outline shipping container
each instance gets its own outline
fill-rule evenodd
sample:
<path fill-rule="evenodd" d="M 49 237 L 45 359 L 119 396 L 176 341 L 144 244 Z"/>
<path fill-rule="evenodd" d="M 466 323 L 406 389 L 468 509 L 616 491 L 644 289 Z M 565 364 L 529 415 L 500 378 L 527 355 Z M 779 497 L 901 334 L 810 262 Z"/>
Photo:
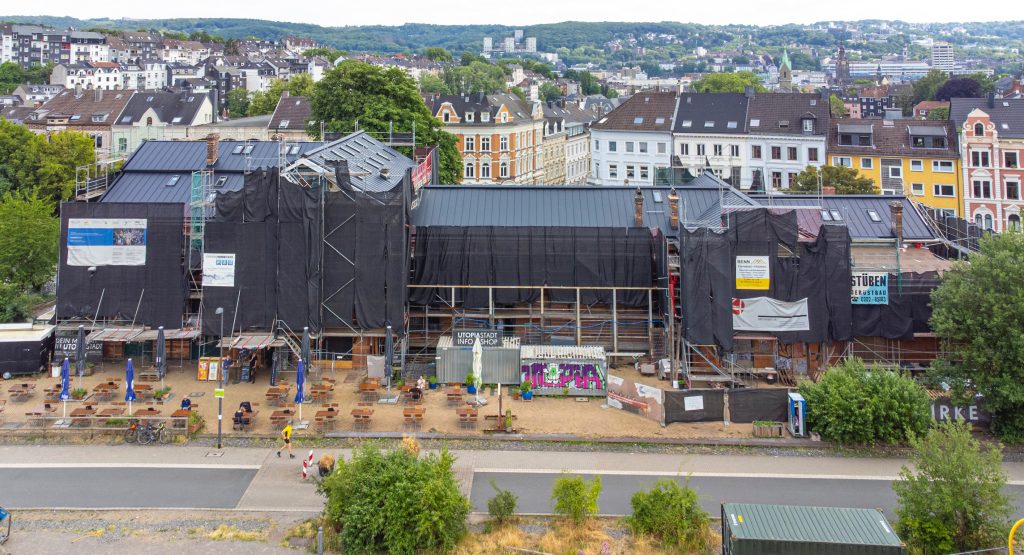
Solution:
<path fill-rule="evenodd" d="M 883 514 L 879 510 L 869 509 L 725 503 L 721 507 L 722 529 L 722 555 L 905 555 L 906 549 Z"/>

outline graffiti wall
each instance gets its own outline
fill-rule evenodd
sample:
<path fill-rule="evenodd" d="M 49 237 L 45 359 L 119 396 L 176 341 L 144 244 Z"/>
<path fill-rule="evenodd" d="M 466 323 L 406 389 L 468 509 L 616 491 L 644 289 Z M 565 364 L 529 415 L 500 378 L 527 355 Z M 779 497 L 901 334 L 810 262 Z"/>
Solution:
<path fill-rule="evenodd" d="M 562 395 L 568 390 L 568 395 L 579 396 L 603 396 L 607 387 L 603 362 L 591 361 L 533 361 L 523 361 L 521 365 L 521 380 L 532 384 L 535 394 Z"/>
<path fill-rule="evenodd" d="M 664 407 L 664 395 L 662 389 L 635 382 L 627 378 L 609 374 L 607 381 L 607 404 L 613 408 L 633 413 L 664 425 L 665 412 Z"/>

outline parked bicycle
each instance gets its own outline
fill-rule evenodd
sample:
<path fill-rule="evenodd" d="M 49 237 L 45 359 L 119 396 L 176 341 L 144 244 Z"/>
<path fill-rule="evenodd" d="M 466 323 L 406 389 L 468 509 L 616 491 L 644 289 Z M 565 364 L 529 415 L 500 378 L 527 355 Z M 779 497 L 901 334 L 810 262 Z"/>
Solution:
<path fill-rule="evenodd" d="M 126 443 L 137 443 L 139 436 L 139 430 L 140 424 L 137 419 L 131 419 L 129 422 L 129 426 L 124 435 L 124 439 Z"/>
<path fill-rule="evenodd" d="M 151 422 L 138 428 L 138 440 L 139 444 L 144 445 L 150 444 L 154 441 L 158 441 L 162 444 L 167 444 L 170 440 L 170 434 L 166 428 L 166 424 L 162 422 L 155 427 Z"/>

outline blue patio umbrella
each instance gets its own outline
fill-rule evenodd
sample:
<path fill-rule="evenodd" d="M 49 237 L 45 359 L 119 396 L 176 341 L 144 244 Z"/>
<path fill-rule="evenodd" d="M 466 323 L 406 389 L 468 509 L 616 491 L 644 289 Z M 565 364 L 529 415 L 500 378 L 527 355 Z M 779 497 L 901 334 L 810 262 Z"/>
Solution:
<path fill-rule="evenodd" d="M 134 389 L 134 369 L 132 360 L 130 357 L 127 361 L 126 370 L 126 388 L 125 401 L 129 403 L 129 416 L 131 413 L 131 403 L 137 398 Z"/>
<path fill-rule="evenodd" d="M 304 361 L 300 359 L 297 366 L 297 376 L 296 381 L 297 391 L 293 401 L 298 404 L 299 410 L 299 419 L 302 420 L 302 404 L 304 400 L 304 380 L 305 366 Z"/>
<path fill-rule="evenodd" d="M 75 358 L 76 360 L 76 374 L 79 379 L 79 385 L 81 385 L 81 379 L 85 374 L 87 351 L 86 336 L 84 328 L 84 325 L 79 325 L 77 338 Z"/>
<path fill-rule="evenodd" d="M 66 417 L 66 403 L 70 396 L 69 376 L 70 372 L 70 364 L 69 360 L 66 356 L 63 361 L 61 372 L 61 390 L 59 398 L 64 404 L 63 408 L 64 412 L 64 417 Z"/>

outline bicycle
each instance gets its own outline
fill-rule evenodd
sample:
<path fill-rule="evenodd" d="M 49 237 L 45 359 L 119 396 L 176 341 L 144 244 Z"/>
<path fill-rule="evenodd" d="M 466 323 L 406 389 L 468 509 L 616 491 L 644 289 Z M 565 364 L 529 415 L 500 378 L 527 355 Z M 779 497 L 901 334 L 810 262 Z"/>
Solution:
<path fill-rule="evenodd" d="M 124 439 L 125 443 L 136 443 L 139 438 L 139 421 L 135 419 L 130 420 L 128 429 L 124 432 Z"/>
<path fill-rule="evenodd" d="M 156 441 L 162 444 L 166 444 L 170 442 L 170 435 L 166 429 L 165 423 L 161 422 L 160 424 L 154 427 L 151 423 L 139 429 L 139 433 L 138 440 L 141 445 L 146 445 Z"/>

